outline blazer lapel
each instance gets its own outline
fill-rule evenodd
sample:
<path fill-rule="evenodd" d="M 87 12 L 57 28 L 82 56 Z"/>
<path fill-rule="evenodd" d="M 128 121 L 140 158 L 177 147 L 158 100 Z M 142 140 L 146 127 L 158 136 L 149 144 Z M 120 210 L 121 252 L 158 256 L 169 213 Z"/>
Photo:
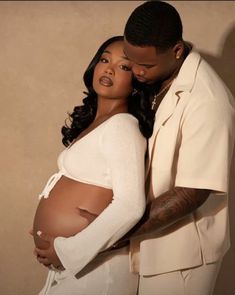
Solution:
<path fill-rule="evenodd" d="M 152 156 L 153 158 L 154 147 L 159 130 L 161 129 L 174 112 L 175 109 L 180 98 L 180 94 L 185 91 L 189 92 L 193 87 L 197 71 L 197 69 L 201 59 L 200 54 L 192 50 L 184 62 L 180 70 L 178 75 L 160 104 L 155 116 L 155 121 L 154 126 L 153 133 L 149 141 L 149 160 L 147 166 L 147 171 L 149 171 L 149 166 L 151 166 Z"/>
<path fill-rule="evenodd" d="M 155 117 L 155 121 L 153 131 L 153 133 L 149 141 L 149 154 L 151 160 L 151 158 L 152 152 L 156 138 L 158 133 L 161 128 L 173 114 L 179 99 L 179 92 L 175 93 L 175 92 L 169 90 L 165 97 L 164 98 L 157 111 Z"/>

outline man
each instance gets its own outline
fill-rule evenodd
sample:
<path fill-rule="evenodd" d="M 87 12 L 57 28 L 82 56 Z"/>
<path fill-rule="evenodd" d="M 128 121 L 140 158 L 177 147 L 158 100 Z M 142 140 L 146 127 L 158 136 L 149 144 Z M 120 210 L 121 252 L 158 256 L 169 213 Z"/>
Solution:
<path fill-rule="evenodd" d="M 154 130 L 149 142 L 149 163 L 147 168 L 148 212 L 145 217 L 145 222 L 135 231 L 134 236 L 131 240 L 131 255 L 132 271 L 140 274 L 139 295 L 211 295 L 222 259 L 229 247 L 229 237 L 227 197 L 229 174 L 234 142 L 234 133 L 235 109 L 232 95 L 214 71 L 189 44 L 182 39 L 182 24 L 178 12 L 168 3 L 157 1 L 148 1 L 136 8 L 128 19 L 124 32 L 125 40 L 124 53 L 133 63 L 132 71 L 139 81 L 146 84 L 149 90 L 152 107 L 156 112 Z"/>

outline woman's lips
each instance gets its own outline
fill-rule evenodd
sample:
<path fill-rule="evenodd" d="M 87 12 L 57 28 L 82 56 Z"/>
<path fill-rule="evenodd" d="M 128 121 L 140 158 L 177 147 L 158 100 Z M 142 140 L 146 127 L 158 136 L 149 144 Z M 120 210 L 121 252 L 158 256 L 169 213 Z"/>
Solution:
<path fill-rule="evenodd" d="M 99 79 L 99 83 L 104 86 L 109 87 L 113 85 L 113 82 L 109 77 L 103 76 Z"/>

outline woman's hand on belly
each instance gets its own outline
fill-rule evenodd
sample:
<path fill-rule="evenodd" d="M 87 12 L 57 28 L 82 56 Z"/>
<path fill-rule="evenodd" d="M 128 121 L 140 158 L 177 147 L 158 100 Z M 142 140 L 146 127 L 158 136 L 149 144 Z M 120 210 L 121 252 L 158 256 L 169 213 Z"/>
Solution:
<path fill-rule="evenodd" d="M 45 249 L 43 249 L 35 248 L 35 252 L 37 256 L 37 260 L 45 266 L 48 267 L 53 266 L 56 268 L 58 268 L 62 266 L 62 264 L 60 260 L 55 251 L 54 246 L 54 241 L 55 237 L 50 236 L 50 235 L 39 232 L 40 233 L 37 233 L 43 241 L 47 242 L 49 245 L 49 247 Z"/>

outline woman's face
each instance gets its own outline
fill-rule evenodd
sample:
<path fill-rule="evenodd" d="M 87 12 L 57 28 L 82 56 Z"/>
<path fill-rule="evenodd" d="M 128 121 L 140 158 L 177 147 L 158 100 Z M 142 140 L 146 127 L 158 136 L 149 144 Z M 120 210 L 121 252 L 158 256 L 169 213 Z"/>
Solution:
<path fill-rule="evenodd" d="M 133 90 L 132 83 L 132 78 L 131 63 L 126 57 L 123 52 L 123 41 L 116 41 L 108 46 L 104 51 L 99 61 L 96 65 L 94 70 L 93 81 L 93 87 L 99 97 L 110 99 L 124 99 L 128 97 Z"/>

